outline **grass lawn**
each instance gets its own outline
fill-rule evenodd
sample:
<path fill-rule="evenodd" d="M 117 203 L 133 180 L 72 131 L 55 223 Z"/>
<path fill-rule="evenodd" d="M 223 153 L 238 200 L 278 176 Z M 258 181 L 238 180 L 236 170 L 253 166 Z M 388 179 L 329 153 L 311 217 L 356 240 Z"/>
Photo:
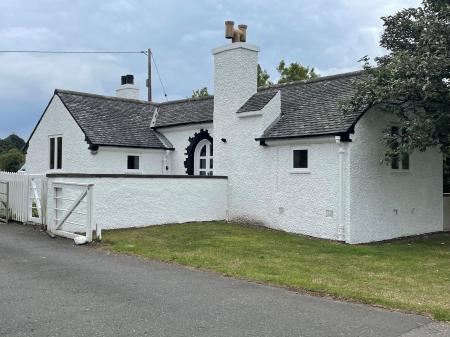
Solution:
<path fill-rule="evenodd" d="M 418 238 L 414 241 L 352 246 L 267 229 L 250 227 L 220 222 L 211 222 L 147 227 L 138 229 L 113 230 L 104 232 L 102 247 L 117 252 L 134 254 L 150 258 L 214 271 L 228 275 L 290 288 L 310 291 L 382 306 L 425 314 L 439 320 L 450 321 L 450 233 Z"/>

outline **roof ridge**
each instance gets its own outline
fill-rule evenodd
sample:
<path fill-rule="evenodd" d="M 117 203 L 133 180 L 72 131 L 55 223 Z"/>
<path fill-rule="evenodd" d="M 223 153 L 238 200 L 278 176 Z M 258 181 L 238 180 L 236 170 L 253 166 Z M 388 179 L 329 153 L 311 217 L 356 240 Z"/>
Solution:
<path fill-rule="evenodd" d="M 198 101 L 210 99 L 214 98 L 214 95 L 210 95 L 202 97 L 188 98 L 175 100 L 164 102 L 152 102 L 136 99 L 126 98 L 97 94 L 90 93 L 77 91 L 62 89 L 55 89 L 55 94 L 61 93 L 77 95 L 90 97 L 107 99 L 114 100 L 144 104 L 147 104 L 155 106 L 167 105 L 172 104 L 191 101 Z"/>
<path fill-rule="evenodd" d="M 181 99 L 169 101 L 158 103 L 160 105 L 166 105 L 178 103 L 185 102 L 194 101 L 198 101 L 210 99 L 214 98 L 214 95 L 209 95 L 207 96 L 198 97 L 192 98 L 193 97 L 189 98 Z"/>
<path fill-rule="evenodd" d="M 312 79 L 303 80 L 288 82 L 287 83 L 275 84 L 265 86 L 258 88 L 258 92 L 274 89 L 282 88 L 283 87 L 297 85 L 301 85 L 313 83 L 341 78 L 350 77 L 358 75 L 363 73 L 365 71 L 363 70 L 359 70 L 357 71 L 348 72 L 330 75 L 325 76 Z"/>
<path fill-rule="evenodd" d="M 158 106 L 161 104 L 157 102 L 151 102 L 137 99 L 125 98 L 113 96 L 104 95 L 89 93 L 70 90 L 60 89 L 55 89 L 55 94 L 61 93 L 64 94 L 69 94 L 83 96 L 113 100 L 129 102 Z"/>

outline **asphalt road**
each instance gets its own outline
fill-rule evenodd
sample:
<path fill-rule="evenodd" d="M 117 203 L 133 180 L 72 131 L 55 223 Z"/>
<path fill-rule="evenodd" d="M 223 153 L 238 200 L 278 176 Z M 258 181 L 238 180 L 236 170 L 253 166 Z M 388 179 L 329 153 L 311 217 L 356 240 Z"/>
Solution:
<path fill-rule="evenodd" d="M 383 337 L 450 336 L 448 326 L 434 323 L 425 317 L 383 310 L 363 305 L 342 302 L 295 293 L 285 290 L 220 276 L 216 274 L 192 270 L 174 265 L 125 256 L 115 255 L 87 246 L 74 246 L 71 240 L 49 238 L 46 234 L 30 227 L 17 224 L 0 224 L 0 336 L 244 336 L 328 336 L 378 336 Z"/>

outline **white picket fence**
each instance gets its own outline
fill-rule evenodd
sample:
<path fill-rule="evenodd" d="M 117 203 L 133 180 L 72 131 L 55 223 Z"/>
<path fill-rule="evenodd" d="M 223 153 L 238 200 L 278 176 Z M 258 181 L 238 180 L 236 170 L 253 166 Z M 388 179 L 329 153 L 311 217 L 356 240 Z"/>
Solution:
<path fill-rule="evenodd" d="M 46 196 L 47 192 L 46 179 L 44 175 L 29 174 L 21 172 L 16 173 L 6 172 L 0 172 L 0 180 L 8 185 L 8 216 L 10 220 L 25 223 L 32 222 L 34 223 L 45 224 Z"/>

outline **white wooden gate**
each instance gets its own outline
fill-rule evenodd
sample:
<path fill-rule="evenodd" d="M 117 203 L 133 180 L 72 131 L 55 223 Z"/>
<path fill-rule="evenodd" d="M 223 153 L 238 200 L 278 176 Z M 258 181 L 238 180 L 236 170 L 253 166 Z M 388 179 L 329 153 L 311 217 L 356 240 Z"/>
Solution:
<path fill-rule="evenodd" d="M 48 230 L 52 233 L 61 236 L 73 239 L 78 243 L 92 242 L 94 228 L 93 227 L 93 184 L 84 184 L 64 182 L 53 182 L 52 187 L 53 205 L 51 226 L 49 223 Z M 96 236 L 99 241 L 101 238 L 101 228 L 95 228 Z"/>
<path fill-rule="evenodd" d="M 22 172 L 15 173 L 5 172 L 0 172 L 0 181 L 7 182 L 8 184 L 8 200 L 9 216 L 8 220 L 12 220 L 24 223 L 31 222 L 41 224 L 45 224 L 46 204 L 46 196 L 47 192 L 45 175 L 29 174 Z"/>
<path fill-rule="evenodd" d="M 9 218 L 9 204 L 8 200 L 9 196 L 9 183 L 4 181 L 0 181 L 0 222 L 8 222 Z"/>

